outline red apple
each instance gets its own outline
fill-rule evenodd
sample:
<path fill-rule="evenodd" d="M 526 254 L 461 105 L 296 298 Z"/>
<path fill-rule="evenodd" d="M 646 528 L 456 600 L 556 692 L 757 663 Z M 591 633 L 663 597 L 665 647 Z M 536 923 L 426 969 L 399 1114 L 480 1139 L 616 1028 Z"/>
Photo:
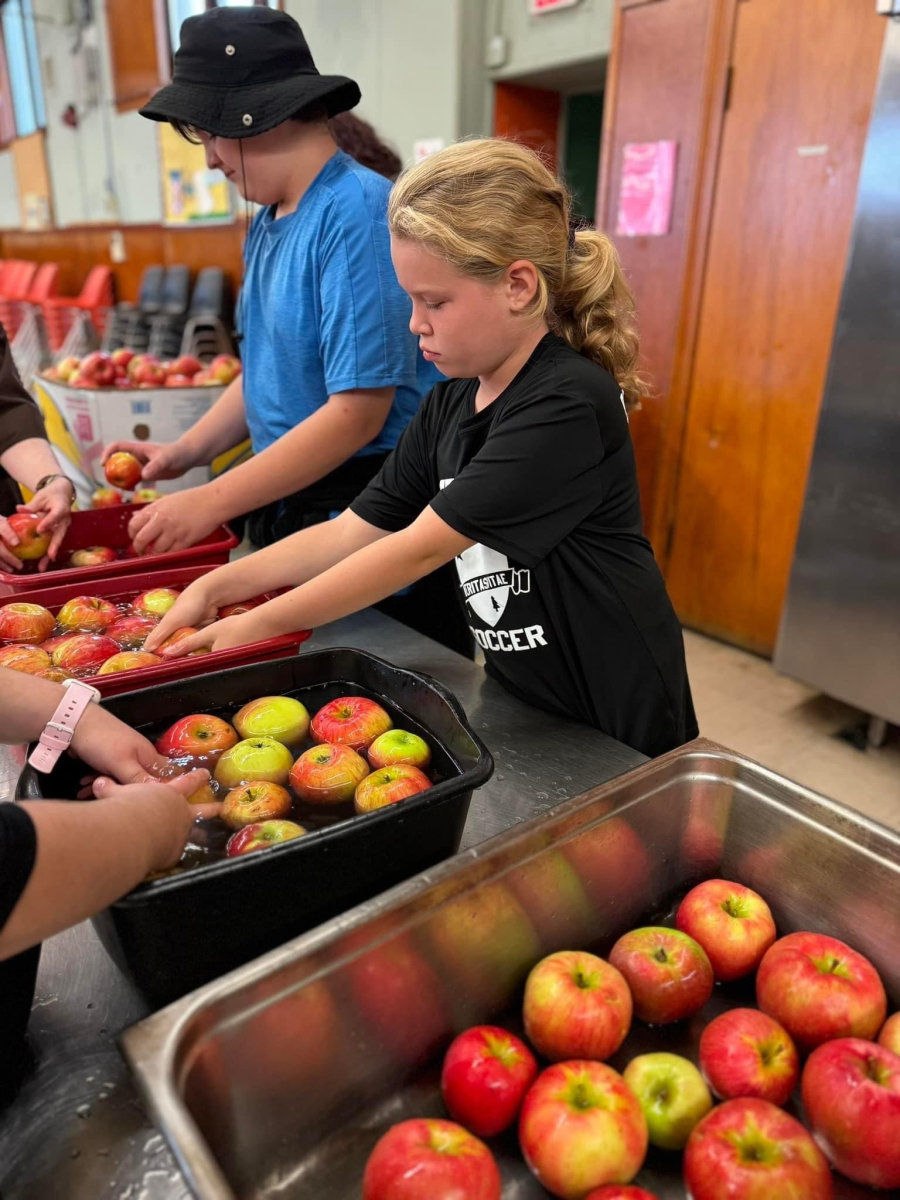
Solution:
<path fill-rule="evenodd" d="M 189 377 L 193 377 L 196 373 L 202 369 L 202 364 L 197 358 L 191 355 L 186 354 L 180 356 L 172 361 L 170 368 L 172 373 Z"/>
<path fill-rule="evenodd" d="M 118 645 L 108 637 L 102 635 L 82 633 L 68 638 L 53 650 L 52 659 L 53 665 L 78 674 L 90 673 L 120 651 Z"/>
<path fill-rule="evenodd" d="M 289 696 L 266 696 L 254 700 L 243 706 L 233 719 L 235 727 L 242 738 L 261 736 L 272 737 L 290 747 L 296 747 L 306 739 L 309 728 L 309 715 L 305 706 L 299 701 Z"/>
<path fill-rule="evenodd" d="M 654 883 L 654 874 L 646 847 L 637 832 L 621 817 L 613 817 L 580 833 L 566 842 L 561 849 L 571 863 L 596 911 L 604 913 L 607 920 L 625 926 L 646 908 Z"/>
<path fill-rule="evenodd" d="M 787 1103 L 799 1078 L 799 1058 L 795 1045 L 787 1032 L 772 1018 L 755 1009 L 739 1008 L 724 1012 L 705 1027 L 700 1040 L 699 1059 L 702 1072 L 715 1095 L 722 1099 L 749 1097 L 762 1099 L 779 1106 Z"/>
<path fill-rule="evenodd" d="M 753 972 L 777 936 L 771 912 L 763 898 L 747 887 L 721 879 L 706 880 L 689 891 L 679 906 L 676 916 L 677 928 L 688 934 L 702 946 L 710 960 L 717 981 L 731 981 Z"/>
<path fill-rule="evenodd" d="M 655 1195 L 640 1187 L 629 1185 L 608 1185 L 591 1191 L 584 1200 L 658 1200 Z"/>
<path fill-rule="evenodd" d="M 112 386 L 116 377 L 116 367 L 109 354 L 101 351 L 97 351 L 90 354 L 82 360 L 79 371 L 80 375 L 85 379 L 90 380 L 94 386 L 103 387 Z"/>
<path fill-rule="evenodd" d="M 105 661 L 97 672 L 98 676 L 159 665 L 163 660 L 158 656 L 149 652 L 139 650 L 135 651 L 126 650 L 118 652 Z"/>
<path fill-rule="evenodd" d="M 136 504 L 142 504 L 151 503 L 162 498 L 163 493 L 151 487 L 141 487 L 136 489 L 132 497 L 131 503 Z"/>
<path fill-rule="evenodd" d="M 38 533 L 38 526 L 43 516 L 30 513 L 17 513 L 7 518 L 7 523 L 18 539 L 18 544 L 7 548 L 19 561 L 32 561 L 42 559 L 47 552 L 52 536 L 50 532 Z"/>
<path fill-rule="evenodd" d="M 105 464 L 105 473 L 107 481 L 115 488 L 126 490 L 132 490 L 137 486 L 141 478 L 142 467 L 140 461 L 129 452 L 120 451 L 110 455 Z"/>
<path fill-rule="evenodd" d="M 222 354 L 215 357 L 207 369 L 207 373 L 211 380 L 219 384 L 230 384 L 241 372 L 241 361 L 230 355 Z"/>
<path fill-rule="evenodd" d="M 884 1022 L 887 1003 L 886 994 L 878 973 L 869 961 L 838 939 L 810 932 L 797 932 L 777 940 L 764 956 L 757 973 L 756 988 L 757 1003 L 762 1010 L 779 1022 L 802 1048 L 811 1049 L 828 1040 L 845 1037 L 874 1038 Z"/>
<path fill-rule="evenodd" d="M 92 508 L 98 509 L 117 506 L 123 503 L 123 497 L 119 492 L 111 488 L 97 488 L 92 495 Z"/>
<path fill-rule="evenodd" d="M 183 388 L 192 386 L 192 378 L 181 374 L 169 373 L 165 380 L 164 386 L 167 388 Z"/>
<path fill-rule="evenodd" d="M 82 374 L 78 371 L 69 377 L 68 386 L 72 388 L 79 388 L 92 389 L 97 386 L 95 382 Z"/>
<path fill-rule="evenodd" d="M 497 1026 L 481 1025 L 470 1029 L 457 1036 L 446 1052 L 441 1075 L 441 1089 L 445 1105 L 454 1119 L 479 1137 L 493 1137 L 510 1127 L 516 1119 L 525 1094 L 537 1076 L 537 1062 L 528 1047 L 516 1036 Z"/>
<path fill-rule="evenodd" d="M 366 1164 L 362 1188 L 362 1200 L 500 1200 L 501 1190 L 500 1174 L 490 1150 L 469 1132 L 453 1122 L 434 1119 L 412 1119 L 393 1126 L 376 1144 Z"/>
<path fill-rule="evenodd" d="M 106 629 L 106 634 L 124 649 L 133 650 L 141 649 L 148 635 L 156 626 L 157 622 L 148 617 L 133 615 L 121 617 Z"/>
<path fill-rule="evenodd" d="M 635 1015 L 651 1024 L 666 1024 L 685 1019 L 699 1011 L 710 998 L 714 984 L 712 966 L 703 948 L 687 934 L 665 927 L 645 927 L 625 934 L 614 945 L 608 960 L 624 975 L 633 996 Z"/>
<path fill-rule="evenodd" d="M 237 830 L 247 825 L 256 824 L 270 820 L 286 818 L 292 807 L 292 797 L 286 789 L 270 781 L 252 781 L 228 792 L 222 804 L 220 817 L 230 829 Z"/>
<path fill-rule="evenodd" d="M 400 764 L 380 769 L 366 776 L 357 786 L 354 797 L 354 807 L 356 812 L 360 814 L 371 812 L 406 799 L 432 787 L 431 782 L 425 774 L 416 767 Z"/>
<path fill-rule="evenodd" d="M 74 550 L 70 556 L 69 563 L 70 567 L 88 567 L 102 565 L 116 560 L 117 556 L 115 551 L 109 547 L 96 546 Z"/>
<path fill-rule="evenodd" d="M 763 1100 L 744 1098 L 730 1100 L 715 1108 L 695 1127 L 688 1142 L 683 1159 L 684 1180 L 692 1200 L 832 1200 L 833 1182 L 827 1162 L 810 1135 L 797 1120 L 779 1108 Z"/>
<path fill-rule="evenodd" d="M 117 377 L 114 385 L 117 389 L 124 390 L 131 390 L 133 386 L 131 381 L 127 374 L 127 371 L 123 372 L 120 368 L 117 368 Z"/>
<path fill-rule="evenodd" d="M 151 387 L 155 388 L 164 387 L 167 379 L 167 372 L 161 364 L 144 361 L 130 375 L 133 384 L 139 387 Z"/>
<path fill-rule="evenodd" d="M 186 626 L 176 630 L 159 645 L 158 649 L 160 653 L 194 635 L 200 631 L 196 628 Z M 202 655 L 211 652 L 211 647 L 202 647 L 198 649 L 190 652 L 190 656 Z"/>
<path fill-rule="evenodd" d="M 57 612 L 57 623 L 62 630 L 81 632 L 104 632 L 120 618 L 121 614 L 115 605 L 101 598 L 88 596 L 77 596 L 67 601 Z"/>
<path fill-rule="evenodd" d="M 116 367 L 127 371 L 128 366 L 135 356 L 135 351 L 123 347 L 113 351 L 110 356 L 113 363 Z"/>
<path fill-rule="evenodd" d="M 48 655 L 52 655 L 56 648 L 75 637 L 80 636 L 78 633 L 74 632 L 52 637 L 41 643 L 41 647 Z"/>
<path fill-rule="evenodd" d="M 900 1189 L 900 1057 L 878 1044 L 858 1038 L 842 1038 L 820 1045 L 810 1056 L 803 1070 L 801 1089 L 807 1119 L 819 1145 L 836 1169 L 855 1182 L 877 1189 Z"/>
<path fill-rule="evenodd" d="M 319 710 L 311 722 L 311 733 L 314 740 L 320 743 L 346 744 L 358 752 L 364 751 L 381 734 L 392 727 L 391 718 L 383 708 L 373 701 L 363 697 L 343 697 L 332 701 Z"/>
<path fill-rule="evenodd" d="M 370 764 L 375 771 L 380 768 L 398 764 L 411 765 L 423 770 L 431 763 L 431 751 L 427 743 L 418 735 L 397 729 L 390 729 L 375 739 L 368 748 L 367 755 Z"/>
<path fill-rule="evenodd" d="M 217 762 L 214 773 L 215 782 L 230 790 L 249 782 L 269 781 L 283 786 L 287 784 L 293 762 L 291 751 L 275 739 L 267 737 L 256 737 L 239 741 L 222 755 Z"/>
<path fill-rule="evenodd" d="M 12 602 L 0 607 L 0 641 L 14 641 L 20 644 L 41 644 L 52 635 L 56 622 L 52 614 L 41 605 L 25 602 Z"/>
<path fill-rule="evenodd" d="M 44 650 L 39 647 L 28 644 L 12 644 L 0 648 L 0 665 L 18 671 L 34 675 L 42 675 L 52 665 L 50 655 Z"/>
<path fill-rule="evenodd" d="M 519 1141 L 526 1162 L 544 1188 L 565 1200 L 579 1200 L 590 1190 L 606 1184 L 630 1183 L 642 1166 L 648 1145 L 647 1123 L 638 1102 L 617 1071 L 599 1062 L 579 1060 L 559 1063 L 541 1073 L 524 1098 L 519 1123 Z"/>
<path fill-rule="evenodd" d="M 59 379 L 64 382 L 70 381 L 71 377 L 79 371 L 80 365 L 80 359 L 76 357 L 66 357 L 56 367 Z"/>
<path fill-rule="evenodd" d="M 201 386 L 211 387 L 214 386 L 220 386 L 220 381 L 211 375 L 209 371 L 205 370 L 201 370 L 194 375 L 192 379 L 192 386 L 196 387 Z"/>
<path fill-rule="evenodd" d="M 878 1038 L 878 1044 L 886 1048 L 896 1054 L 900 1056 L 900 1013 L 896 1013 L 889 1017 L 882 1028 Z"/>
<path fill-rule="evenodd" d="M 131 609 L 134 613 L 159 619 L 167 613 L 177 600 L 180 594 L 179 588 L 158 588 L 146 591 L 137 596 L 131 603 Z"/>
<path fill-rule="evenodd" d="M 232 834 L 226 845 L 226 856 L 235 857 L 300 837 L 306 834 L 306 829 L 293 821 L 281 820 L 267 820 L 260 823 L 247 825 Z"/>
<path fill-rule="evenodd" d="M 560 951 L 543 959 L 531 970 L 526 983 L 523 1008 L 524 1027 L 527 1037 L 539 1052 L 553 1062 L 568 1059 L 607 1059 L 619 1048 L 631 1028 L 632 1000 L 626 981 L 617 969 L 600 958 L 586 952 Z"/>
<path fill-rule="evenodd" d="M 298 757 L 290 772 L 290 784 L 298 796 L 310 803 L 329 805 L 346 803 L 352 800 L 358 784 L 368 775 L 368 766 L 363 758 L 350 747 L 342 745 L 318 745 L 309 749 Z"/>
<path fill-rule="evenodd" d="M 160 361 L 158 357 L 144 353 L 140 353 L 133 356 L 127 366 L 128 376 L 133 379 L 137 371 L 145 364 L 150 364 L 156 366 L 160 366 Z"/>
<path fill-rule="evenodd" d="M 243 602 L 227 605 L 218 611 L 217 616 L 218 619 L 224 619 L 230 616 L 242 615 L 260 606 L 263 601 L 257 600 L 248 600 Z"/>
<path fill-rule="evenodd" d="M 157 751 L 168 758 L 201 757 L 208 758 L 222 753 L 236 745 L 239 739 L 232 726 L 220 718 L 207 714 L 193 714 L 182 718 L 170 727 L 156 742 Z"/>

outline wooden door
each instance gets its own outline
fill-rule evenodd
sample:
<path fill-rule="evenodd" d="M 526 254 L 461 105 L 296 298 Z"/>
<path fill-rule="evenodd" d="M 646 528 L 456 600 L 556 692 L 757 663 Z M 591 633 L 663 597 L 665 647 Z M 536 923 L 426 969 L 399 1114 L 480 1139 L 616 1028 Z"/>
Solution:
<path fill-rule="evenodd" d="M 729 106 L 725 116 L 685 430 L 666 570 L 669 589 L 681 618 L 687 624 L 765 654 L 773 649 L 790 567 L 847 254 L 861 161 L 886 25 L 869 0 L 742 0 L 737 9 Z"/>
<path fill-rule="evenodd" d="M 513 139 L 542 154 L 549 165 L 555 170 L 558 159 L 558 142 L 561 99 L 558 92 L 516 84 L 500 82 L 494 86 L 494 108 L 493 131 L 495 136 Z"/>

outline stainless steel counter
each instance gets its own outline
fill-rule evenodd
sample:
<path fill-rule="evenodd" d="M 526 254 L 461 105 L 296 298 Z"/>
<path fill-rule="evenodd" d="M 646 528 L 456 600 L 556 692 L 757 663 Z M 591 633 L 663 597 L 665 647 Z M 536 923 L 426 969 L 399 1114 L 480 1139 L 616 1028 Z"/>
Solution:
<path fill-rule="evenodd" d="M 146 1015 L 150 1008 L 110 962 L 88 923 L 49 940 L 44 946 L 30 1033 L 34 1059 L 14 1098 L 0 1113 L 0 1198 L 13 1200 L 185 1200 L 190 1194 L 164 1141 L 144 1113 L 115 1041 L 117 1034 Z M 317 631 L 314 646 L 353 645 L 436 677 L 459 697 L 474 725 L 495 755 L 495 775 L 473 798 L 462 844 L 465 849 L 644 762 L 644 756 L 595 731 L 533 710 L 513 699 L 471 662 L 377 613 L 365 612 Z M 11 796 L 22 760 L 14 750 L 0 746 L 0 799 Z M 5 1052 L 0 1042 L 0 1079 Z"/>

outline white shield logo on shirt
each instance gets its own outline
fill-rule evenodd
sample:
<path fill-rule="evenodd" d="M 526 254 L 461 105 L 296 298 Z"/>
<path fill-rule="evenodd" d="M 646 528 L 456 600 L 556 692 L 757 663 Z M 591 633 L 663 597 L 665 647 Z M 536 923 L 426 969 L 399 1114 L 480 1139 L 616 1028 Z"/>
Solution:
<path fill-rule="evenodd" d="M 510 592 L 515 595 L 530 592 L 530 571 L 526 569 L 511 569 L 507 556 L 479 543 L 457 556 L 456 565 L 464 597 L 474 612 L 486 623 L 494 628 L 504 614 Z"/>

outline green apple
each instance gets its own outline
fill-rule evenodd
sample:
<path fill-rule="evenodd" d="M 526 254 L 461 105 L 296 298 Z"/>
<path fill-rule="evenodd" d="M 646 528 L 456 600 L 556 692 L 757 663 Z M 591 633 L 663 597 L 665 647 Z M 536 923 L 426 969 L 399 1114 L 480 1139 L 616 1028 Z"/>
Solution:
<path fill-rule="evenodd" d="M 624 1073 L 625 1082 L 636 1096 L 647 1121 L 650 1143 L 660 1148 L 670 1150 L 683 1150 L 694 1127 L 713 1108 L 711 1095 L 697 1067 L 687 1059 L 671 1053 L 657 1052 L 638 1056 L 629 1063 Z"/>
<path fill-rule="evenodd" d="M 235 715 L 234 724 L 241 738 L 271 737 L 287 746 L 296 747 L 305 739 L 309 731 L 310 717 L 304 705 L 297 700 L 287 696 L 267 696 L 249 702 Z"/>
<path fill-rule="evenodd" d="M 246 783 L 268 781 L 284 786 L 287 782 L 293 762 L 291 751 L 272 737 L 253 737 L 239 742 L 226 751 L 219 759 L 215 768 L 214 778 L 217 783 L 230 790 Z"/>

